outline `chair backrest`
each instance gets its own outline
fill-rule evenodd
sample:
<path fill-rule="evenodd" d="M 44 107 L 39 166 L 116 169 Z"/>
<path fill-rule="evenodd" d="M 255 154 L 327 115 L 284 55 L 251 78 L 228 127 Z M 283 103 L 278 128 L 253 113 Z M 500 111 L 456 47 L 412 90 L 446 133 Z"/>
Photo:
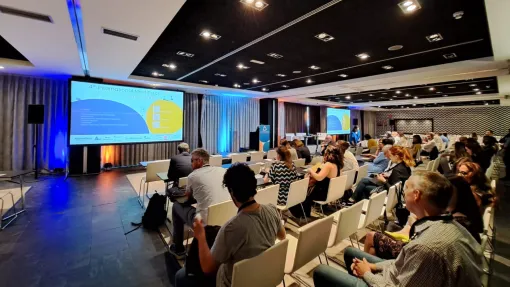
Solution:
<path fill-rule="evenodd" d="M 369 165 L 367 164 L 363 164 L 365 165 L 360 166 L 358 172 L 357 171 L 356 184 L 355 182 L 356 186 L 363 178 L 368 177 L 368 171 Z"/>
<path fill-rule="evenodd" d="M 294 139 L 295 135 L 294 133 L 286 133 L 286 140 L 291 141 Z"/>
<path fill-rule="evenodd" d="M 303 141 L 305 139 L 306 133 L 296 133 L 295 139 L 296 138 Z"/>
<path fill-rule="evenodd" d="M 338 200 L 343 197 L 347 180 L 347 175 L 341 175 L 341 176 L 334 178 L 330 179 L 326 201 L 328 203 Z"/>
<path fill-rule="evenodd" d="M 303 227 L 299 228 L 299 232 L 296 250 L 295 250 L 294 263 L 291 270 L 284 270 L 289 274 L 299 269 L 312 260 L 321 254 L 326 251 L 333 223 L 333 216 L 329 216 L 325 218 L 320 219 L 308 224 Z M 293 252 L 294 250 L 289 250 L 289 252 Z"/>
<path fill-rule="evenodd" d="M 354 147 L 349 147 L 348 149 L 351 153 L 355 154 L 353 153 L 356 153 L 356 148 Z"/>
<path fill-rule="evenodd" d="M 492 207 L 488 207 L 484 210 L 483 219 L 483 230 L 485 234 L 487 234 L 490 228 L 491 222 L 490 223 L 491 219 Z"/>
<path fill-rule="evenodd" d="M 237 262 L 233 266 L 231 287 L 248 287 L 271 286 L 277 286 L 282 282 L 284 275 L 284 271 L 288 246 L 288 239 L 285 239 L 263 252 L 257 256 Z"/>
<path fill-rule="evenodd" d="M 363 149 L 362 147 L 357 147 L 355 153 L 356 156 L 358 156 L 362 155 Z"/>
<path fill-rule="evenodd" d="M 277 154 L 276 150 L 272 149 L 268 151 L 267 154 L 267 159 L 275 159 L 277 155 Z"/>
<path fill-rule="evenodd" d="M 365 220 L 361 228 L 365 227 L 376 220 L 380 217 L 382 208 L 384 207 L 384 203 L 387 193 L 386 191 L 383 191 L 370 198 L 367 207 L 365 218 Z"/>
<path fill-rule="evenodd" d="M 363 205 L 365 204 L 366 200 L 363 200 L 347 208 L 344 208 L 332 215 L 337 220 L 337 224 L 335 240 L 329 244 L 329 248 L 330 246 L 337 245 L 347 238 L 353 234 L 357 232 L 361 214 L 362 214 Z"/>
<path fill-rule="evenodd" d="M 214 166 L 222 167 L 222 156 L 220 155 L 213 155 L 215 156 L 210 156 L 209 163 L 209 165 Z"/>
<path fill-rule="evenodd" d="M 496 194 L 496 180 L 492 180 L 490 186 L 491 184 L 491 190 L 493 194 Z"/>
<path fill-rule="evenodd" d="M 311 165 L 313 166 L 314 165 L 318 163 L 322 163 L 323 161 L 323 156 L 314 156 L 311 161 L 310 164 Z"/>
<path fill-rule="evenodd" d="M 301 159 L 293 160 L 295 166 L 297 167 L 301 167 L 305 166 L 305 159 L 303 158 Z"/>
<path fill-rule="evenodd" d="M 494 155 L 491 159 L 490 165 L 486 171 L 485 173 L 486 177 L 490 179 L 492 176 L 494 169 L 495 164 L 494 159 L 495 156 Z"/>
<path fill-rule="evenodd" d="M 308 187 L 309 181 L 309 177 L 291 183 L 290 186 L 287 200 L 286 207 L 289 208 L 305 201 L 307 194 Z"/>
<path fill-rule="evenodd" d="M 481 241 L 480 246 L 481 244 L 482 255 L 483 253 L 483 251 L 484 253 L 487 247 L 488 239 L 488 235 L 484 234 L 482 234 L 481 237 Z"/>
<path fill-rule="evenodd" d="M 263 189 L 259 190 L 255 196 L 255 199 L 258 203 L 263 204 L 272 204 L 276 206 L 279 192 L 279 188 L 280 186 L 281 185 L 277 184 L 276 185 L 272 185 Z"/>
<path fill-rule="evenodd" d="M 207 225 L 211 226 L 214 225 L 223 226 L 226 222 L 232 218 L 237 214 L 238 210 L 237 206 L 233 203 L 232 199 L 227 201 L 212 205 L 208 207 L 207 220 Z"/>
<path fill-rule="evenodd" d="M 161 180 L 157 175 L 157 173 L 166 172 L 168 171 L 170 160 L 158 160 L 160 161 L 156 161 L 148 162 L 146 170 L 145 182 L 152 182 Z"/>
<path fill-rule="evenodd" d="M 393 213 L 393 209 L 394 209 L 398 202 L 397 193 L 398 188 L 399 190 L 400 184 L 396 184 L 392 186 L 391 186 L 389 190 L 387 195 L 386 206 L 386 212 L 389 213 Z"/>
<path fill-rule="evenodd" d="M 252 152 L 251 154 L 250 152 L 250 157 L 251 157 L 250 161 L 262 161 L 264 158 L 264 152 Z"/>
<path fill-rule="evenodd" d="M 246 162 L 247 160 L 247 154 L 243 153 L 239 154 L 232 154 L 231 156 L 232 160 L 232 164 L 239 162 Z"/>
<path fill-rule="evenodd" d="M 369 150 L 370 155 L 371 154 L 375 154 L 377 150 L 378 147 L 376 145 L 375 147 L 371 147 Z"/>
<path fill-rule="evenodd" d="M 183 187 L 187 185 L 188 178 L 186 177 L 181 177 L 183 178 L 179 178 L 178 187 Z"/>
<path fill-rule="evenodd" d="M 440 163 L 441 157 L 439 157 L 435 159 L 433 164 L 432 171 L 436 172 L 437 170 L 438 172 L 438 168 Z"/>
<path fill-rule="evenodd" d="M 341 175 L 347 175 L 347 180 L 345 189 L 347 190 L 352 188 L 353 185 L 355 180 L 356 174 L 356 170 L 349 170 L 341 173 Z"/>
<path fill-rule="evenodd" d="M 432 171 L 433 169 L 434 164 L 434 160 L 432 160 L 428 162 L 426 167 L 426 171 Z"/>
<path fill-rule="evenodd" d="M 256 175 L 260 173 L 262 166 L 259 164 L 252 164 L 248 165 L 251 170 L 253 170 Z"/>

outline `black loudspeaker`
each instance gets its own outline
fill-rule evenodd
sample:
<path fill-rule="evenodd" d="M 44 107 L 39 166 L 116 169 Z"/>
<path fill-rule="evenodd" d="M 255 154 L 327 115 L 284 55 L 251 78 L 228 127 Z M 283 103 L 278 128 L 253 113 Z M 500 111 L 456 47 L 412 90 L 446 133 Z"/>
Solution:
<path fill-rule="evenodd" d="M 355 118 L 353 120 L 353 125 L 358 125 L 358 120 L 359 119 Z"/>
<path fill-rule="evenodd" d="M 44 124 L 44 105 L 28 105 L 28 124 Z"/>
<path fill-rule="evenodd" d="M 392 119 L 389 121 L 390 125 L 391 126 L 395 126 L 395 120 Z"/>

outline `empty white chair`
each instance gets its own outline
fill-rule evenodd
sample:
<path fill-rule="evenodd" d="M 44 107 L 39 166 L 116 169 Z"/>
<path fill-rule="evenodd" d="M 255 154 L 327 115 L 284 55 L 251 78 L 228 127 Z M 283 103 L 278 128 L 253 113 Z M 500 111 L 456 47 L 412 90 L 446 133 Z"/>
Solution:
<path fill-rule="evenodd" d="M 247 154 L 243 153 L 239 154 L 231 154 L 232 164 L 239 162 L 247 162 Z"/>
<path fill-rule="evenodd" d="M 293 160 L 294 165 L 297 167 L 304 167 L 305 165 L 305 159 L 303 158 L 301 159 Z"/>
<path fill-rule="evenodd" d="M 492 207 L 487 207 L 486 209 L 485 207 L 484 213 L 482 218 L 483 220 L 483 233 L 488 235 L 490 238 L 493 234 L 492 235 L 493 214 L 494 212 Z"/>
<path fill-rule="evenodd" d="M 284 271 L 289 240 L 285 239 L 265 251 L 259 255 L 251 258 L 240 261 L 234 264 L 233 270 L 231 287 L 249 287 L 272 286 L 278 286 L 284 277 Z"/>
<path fill-rule="evenodd" d="M 294 133 L 286 133 L 286 140 L 288 141 L 292 141 L 294 139 L 295 135 Z"/>
<path fill-rule="evenodd" d="M 267 154 L 267 159 L 272 159 L 270 160 L 276 159 L 277 154 L 276 150 L 272 149 L 268 151 Z"/>
<path fill-rule="evenodd" d="M 212 205 L 208 207 L 207 220 L 207 225 L 211 226 L 215 225 L 222 226 L 229 220 L 237 214 L 238 210 L 237 206 L 233 203 L 232 199 L 224 202 Z"/>
<path fill-rule="evenodd" d="M 296 133 L 294 139 L 298 139 L 302 141 L 306 140 L 305 139 L 306 133 Z"/>
<path fill-rule="evenodd" d="M 251 152 L 250 155 L 250 161 L 254 162 L 257 161 L 262 161 L 264 158 L 264 152 Z"/>
<path fill-rule="evenodd" d="M 385 210 L 388 217 L 390 215 L 394 216 L 393 211 L 398 202 L 397 193 L 397 191 L 399 187 L 400 186 L 396 184 L 396 185 L 390 187 L 389 191 L 388 192 L 387 197 L 385 200 L 385 205 L 383 208 L 381 216 Z"/>
<path fill-rule="evenodd" d="M 288 236 L 289 244 L 285 267 L 285 273 L 290 275 L 326 251 L 333 223 L 333 217 L 331 216 L 317 220 L 298 229 L 298 237 L 296 240 L 294 237 Z"/>
<path fill-rule="evenodd" d="M 139 192 L 138 193 L 138 200 L 141 206 L 144 207 L 145 198 L 148 194 L 149 186 L 150 182 L 160 181 L 161 180 L 157 175 L 157 173 L 166 172 L 168 171 L 170 160 L 162 160 L 156 161 L 148 162 L 146 170 L 146 175 L 141 179 Z M 142 190 L 145 186 L 145 196 L 142 194 Z"/>
<path fill-rule="evenodd" d="M 272 185 L 263 189 L 259 190 L 255 196 L 255 200 L 260 204 L 271 204 L 277 206 L 277 202 L 280 184 L 275 184 L 277 185 Z"/>
<path fill-rule="evenodd" d="M 344 208 L 332 215 L 337 223 L 332 228 L 331 234 L 329 238 L 328 247 L 336 246 L 342 242 L 345 239 L 349 238 L 352 246 L 354 246 L 349 236 L 356 234 L 362 213 L 362 209 L 364 204 L 365 204 L 366 200 L 363 200 L 355 204 L 350 207 Z"/>
<path fill-rule="evenodd" d="M 434 161 L 432 160 L 428 162 L 426 167 L 426 171 L 433 171 Z"/>
<path fill-rule="evenodd" d="M 347 177 L 347 179 L 345 189 L 348 190 L 352 188 L 353 187 L 356 175 L 356 171 L 354 170 L 347 170 L 349 171 L 345 171 L 341 172 L 341 175 L 346 175 Z"/>
<path fill-rule="evenodd" d="M 381 192 L 376 194 L 371 197 L 366 205 L 366 214 L 362 214 L 359 222 L 358 229 L 364 228 L 378 219 L 381 215 L 381 211 L 383 208 L 387 193 L 385 190 Z"/>
<path fill-rule="evenodd" d="M 360 166 L 358 171 L 357 174 L 355 185 L 357 186 L 362 179 L 368 176 L 368 171 L 369 165 L 367 164 L 363 164 L 365 165 Z"/>
<path fill-rule="evenodd" d="M 209 163 L 209 165 L 214 166 L 222 167 L 222 156 L 220 155 L 212 155 L 214 156 L 210 156 Z"/>
<path fill-rule="evenodd" d="M 249 165 L 248 165 L 250 169 L 254 171 L 255 174 L 259 174 L 261 170 L 262 166 L 258 164 L 251 164 Z"/>
<path fill-rule="evenodd" d="M 181 177 L 183 178 L 179 178 L 178 187 L 183 187 L 187 185 L 188 179 L 187 177 Z"/>
<path fill-rule="evenodd" d="M 363 149 L 362 147 L 357 147 L 355 151 L 355 156 L 359 156 L 362 155 Z"/>
<path fill-rule="evenodd" d="M 344 195 L 346 184 L 348 177 L 347 175 L 340 175 L 342 176 L 330 179 L 330 181 L 328 189 L 327 198 L 323 201 L 313 201 L 316 203 L 320 205 L 321 211 L 323 216 L 325 216 L 322 206 L 338 200 Z"/>
<path fill-rule="evenodd" d="M 437 173 L 438 169 L 440 162 L 441 157 L 439 157 L 437 158 L 433 161 L 432 171 Z"/>
<path fill-rule="evenodd" d="M 303 206 L 301 204 L 305 201 L 307 194 L 308 187 L 309 181 L 309 177 L 293 182 L 290 185 L 287 201 L 286 205 L 284 206 L 278 205 L 277 208 L 282 212 L 288 210 L 289 208 L 299 204 L 304 212 Z M 306 217 L 305 215 L 305 219 L 306 221 Z"/>
<path fill-rule="evenodd" d="M 318 163 L 322 163 L 323 161 L 323 156 L 317 156 L 313 157 L 310 163 L 311 166 L 312 164 L 312 166 Z"/>

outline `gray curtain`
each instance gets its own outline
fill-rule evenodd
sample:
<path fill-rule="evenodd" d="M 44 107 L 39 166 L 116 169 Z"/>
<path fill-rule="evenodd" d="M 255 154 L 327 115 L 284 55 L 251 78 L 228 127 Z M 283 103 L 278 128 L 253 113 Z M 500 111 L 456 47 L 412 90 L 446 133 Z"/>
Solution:
<path fill-rule="evenodd" d="M 39 125 L 38 156 L 39 160 L 39 168 L 49 169 L 64 168 L 67 149 L 67 129 L 68 83 L 66 78 L 50 79 L 12 75 L 0 75 L 0 170 L 29 170 L 34 168 L 34 139 L 35 125 L 27 125 L 28 115 L 28 104 L 43 104 L 45 108 L 44 124 Z"/>
<path fill-rule="evenodd" d="M 322 133 L 326 133 L 327 129 L 327 106 L 321 106 L 320 109 L 320 132 Z"/>
<path fill-rule="evenodd" d="M 374 138 L 376 138 L 376 112 L 374 111 L 363 111 L 364 115 L 363 128 L 363 132 L 370 135 Z"/>
<path fill-rule="evenodd" d="M 278 104 L 278 142 L 280 142 L 280 139 L 285 138 L 285 103 L 281 101 L 279 101 Z"/>
<path fill-rule="evenodd" d="M 201 132 L 203 147 L 212 154 L 219 153 L 238 152 L 240 147 L 249 147 L 249 133 L 255 131 L 260 122 L 260 108 L 258 99 L 224 96 L 204 96 L 202 103 L 202 111 Z"/>
<path fill-rule="evenodd" d="M 140 161 L 146 161 L 167 159 L 176 154 L 177 152 L 177 147 L 180 142 L 172 142 L 168 143 L 142 144 L 103 146 L 102 149 L 102 164 L 107 162 L 111 163 L 115 166 L 125 166 L 138 165 Z M 190 149 L 198 148 L 198 116 L 199 114 L 198 95 L 185 93 L 184 96 L 184 141 L 190 145 Z"/>

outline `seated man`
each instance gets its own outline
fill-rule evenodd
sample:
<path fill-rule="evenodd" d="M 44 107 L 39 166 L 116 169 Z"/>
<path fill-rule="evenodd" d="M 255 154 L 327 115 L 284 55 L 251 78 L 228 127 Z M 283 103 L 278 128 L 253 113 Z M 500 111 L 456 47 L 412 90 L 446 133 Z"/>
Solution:
<path fill-rule="evenodd" d="M 179 259 L 185 256 L 185 250 L 183 245 L 184 223 L 191 227 L 196 214 L 200 214 L 203 221 L 207 223 L 207 217 L 208 207 L 231 199 L 222 184 L 222 179 L 225 173 L 225 168 L 210 166 L 209 161 L 210 156 L 206 150 L 200 148 L 194 150 L 191 155 L 191 161 L 193 172 L 189 174 L 186 189 L 186 195 L 189 199 L 187 203 L 182 204 L 178 202 L 174 202 L 172 209 L 173 223 L 173 243 L 170 248 L 170 252 Z M 192 199 L 196 200 L 197 204 L 196 210 L 190 203 Z"/>
<path fill-rule="evenodd" d="M 422 145 L 422 155 L 429 155 L 436 146 L 436 142 L 434 140 L 434 134 L 432 133 L 428 133 L 426 139 L 425 144 Z"/>
<path fill-rule="evenodd" d="M 405 147 L 409 147 L 408 139 L 405 135 L 404 132 L 398 132 L 398 136 L 396 137 L 395 138 L 395 143 L 394 145 Z"/>
<path fill-rule="evenodd" d="M 273 246 L 276 238 L 283 240 L 287 236 L 278 212 L 275 206 L 258 204 L 254 199 L 256 192 L 256 179 L 254 173 L 248 166 L 239 163 L 231 166 L 224 175 L 223 182 L 229 191 L 233 202 L 239 209 L 238 214 L 227 222 L 219 231 L 213 246 L 209 249 L 206 239 L 203 223 L 196 219 L 194 225 L 194 234 L 198 242 L 200 266 L 205 274 L 213 274 L 218 270 L 216 278 L 216 286 L 231 286 L 233 266 L 236 262 L 256 256 Z M 195 278 L 186 276 L 186 272 L 184 268 L 177 272 L 175 286 L 198 286 Z"/>
<path fill-rule="evenodd" d="M 334 144 L 333 140 L 331 135 L 326 135 L 325 140 L 322 142 L 321 147 L 321 155 L 324 156 L 324 154 L 327 148 L 330 144 Z"/>
<path fill-rule="evenodd" d="M 410 241 L 402 250 L 395 260 L 383 260 L 354 248 L 348 247 L 345 252 L 344 258 L 349 274 L 336 270 L 331 267 L 322 265 L 317 268 L 314 273 L 314 282 L 316 287 L 329 286 L 424 286 L 428 287 L 443 286 L 481 286 L 480 277 L 482 273 L 481 264 L 480 246 L 467 230 L 458 223 L 454 221 L 451 215 L 443 215 L 449 203 L 453 193 L 453 187 L 447 179 L 438 173 L 430 172 L 418 172 L 406 182 L 404 191 L 406 207 L 410 212 L 416 215 L 417 220 L 410 229 Z"/>
<path fill-rule="evenodd" d="M 378 174 L 384 172 L 384 171 L 388 166 L 390 160 L 388 154 L 387 155 L 388 150 L 392 148 L 392 145 L 384 145 L 380 151 L 378 155 L 373 161 L 372 163 L 368 163 L 369 167 L 368 168 L 368 173 L 371 174 Z"/>
<path fill-rule="evenodd" d="M 176 155 L 171 158 L 169 167 L 167 175 L 169 181 L 173 182 L 173 187 L 178 187 L 179 179 L 183 177 L 186 177 L 193 171 L 191 163 L 191 156 L 189 153 L 189 145 L 183 142 L 178 145 L 178 150 L 179 154 Z"/>
<path fill-rule="evenodd" d="M 358 162 L 356 158 L 352 152 L 348 150 L 350 146 L 348 142 L 342 140 L 338 140 L 340 141 L 337 141 L 337 146 L 344 154 L 344 166 L 342 169 L 342 171 L 356 170 L 357 171 L 359 170 L 359 166 Z"/>

